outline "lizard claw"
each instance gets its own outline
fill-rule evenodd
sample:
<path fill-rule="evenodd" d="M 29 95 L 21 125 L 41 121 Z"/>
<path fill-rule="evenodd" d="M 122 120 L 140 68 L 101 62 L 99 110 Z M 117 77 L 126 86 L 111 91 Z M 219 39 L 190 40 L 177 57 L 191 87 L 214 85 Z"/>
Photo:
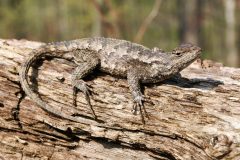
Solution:
<path fill-rule="evenodd" d="M 94 119 L 97 119 L 97 117 L 94 110 L 93 109 L 93 108 L 90 102 L 91 89 L 90 88 L 87 84 L 82 82 L 83 83 L 79 83 L 74 86 L 74 98 L 76 95 L 76 88 L 83 92 L 83 93 L 85 96 L 85 98 L 89 107 L 90 107 L 92 114 L 94 117 Z M 76 100 L 74 100 L 74 104 L 76 107 Z"/>
<path fill-rule="evenodd" d="M 86 95 L 90 96 L 91 94 L 91 90 L 89 86 L 85 83 L 83 83 L 82 90 L 82 92 Z"/>
<path fill-rule="evenodd" d="M 144 99 L 143 96 L 137 96 L 134 100 L 133 108 L 132 110 L 133 114 L 134 114 L 136 115 L 139 108 L 141 117 L 142 120 L 142 123 L 145 124 L 145 120 L 143 114 L 144 113 L 147 118 L 149 118 L 148 113 L 146 111 L 145 107 L 143 103 Z"/>

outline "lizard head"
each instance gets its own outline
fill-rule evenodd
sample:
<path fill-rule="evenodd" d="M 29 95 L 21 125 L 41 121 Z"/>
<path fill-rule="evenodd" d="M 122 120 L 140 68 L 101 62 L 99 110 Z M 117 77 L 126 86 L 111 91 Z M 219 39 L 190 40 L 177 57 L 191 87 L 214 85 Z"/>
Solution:
<path fill-rule="evenodd" d="M 201 48 L 192 44 L 183 44 L 173 50 L 171 53 L 172 55 L 172 59 L 174 64 L 173 65 L 180 69 L 178 70 L 180 71 L 189 65 L 199 57 L 201 52 Z"/>

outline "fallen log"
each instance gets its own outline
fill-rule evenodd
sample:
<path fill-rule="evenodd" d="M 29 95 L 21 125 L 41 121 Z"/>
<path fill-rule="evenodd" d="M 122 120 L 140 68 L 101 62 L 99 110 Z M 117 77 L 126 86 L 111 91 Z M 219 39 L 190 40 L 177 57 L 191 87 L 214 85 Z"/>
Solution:
<path fill-rule="evenodd" d="M 89 108 L 82 93 L 78 93 L 77 100 L 77 107 L 73 106 L 72 88 L 70 84 L 71 71 L 75 67 L 74 63 L 60 59 L 49 59 L 35 65 L 29 75 L 34 90 L 40 94 L 42 99 L 54 108 L 67 114 L 81 117 L 92 122 L 91 124 L 73 122 L 51 115 L 44 111 L 25 95 L 20 85 L 18 73 L 21 64 L 31 51 L 44 43 L 22 40 L 6 40 L 0 39 L 0 46 L 0 147 L 0 159 L 72 159 L 168 159 L 172 160 L 177 159 L 181 160 L 192 159 L 200 160 L 217 159 L 240 159 L 240 68 L 223 67 L 220 63 L 198 60 L 181 72 L 182 78 L 177 80 L 173 79 L 156 84 L 150 84 L 143 87 L 144 93 L 146 98 L 145 105 L 150 118 L 146 120 L 146 125 L 142 124 L 140 116 L 131 114 L 132 105 L 131 96 L 126 80 L 95 71 L 92 75 L 85 79 L 92 88 L 91 102 L 98 117 L 98 122 L 93 119 Z"/>

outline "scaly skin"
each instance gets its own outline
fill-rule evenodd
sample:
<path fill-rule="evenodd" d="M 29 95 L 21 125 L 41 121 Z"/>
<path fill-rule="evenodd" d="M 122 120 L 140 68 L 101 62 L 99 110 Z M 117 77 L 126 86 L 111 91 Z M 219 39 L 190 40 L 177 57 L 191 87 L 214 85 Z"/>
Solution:
<path fill-rule="evenodd" d="M 68 59 L 68 60 L 73 58 L 74 62 L 78 65 L 72 75 L 72 83 L 73 87 L 78 89 L 84 93 L 87 101 L 95 118 L 97 118 L 90 102 L 89 94 L 89 89 L 85 82 L 81 79 L 91 73 L 92 70 L 96 68 L 112 75 L 116 75 L 127 78 L 130 90 L 132 94 L 134 103 L 133 108 L 135 114 L 139 107 L 142 119 L 142 122 L 145 123 L 143 112 L 147 117 L 147 113 L 143 104 L 144 99 L 139 86 L 144 83 L 154 83 L 162 81 L 171 77 L 177 74 L 199 57 L 201 50 L 199 47 L 189 44 L 182 45 L 170 52 L 165 52 L 157 48 L 151 49 L 138 44 L 123 40 L 99 37 L 97 38 L 86 38 L 69 41 L 46 44 L 38 49 L 34 50 L 30 57 L 23 63 L 20 73 L 20 81 L 23 89 L 29 97 L 39 105 L 44 110 L 56 116 L 64 118 L 72 121 L 89 124 L 96 124 L 96 121 L 87 120 L 79 117 L 75 117 L 64 114 L 52 108 L 42 101 L 38 94 L 33 91 L 28 84 L 27 75 L 29 70 L 33 63 L 42 57 L 47 56 Z M 68 56 L 69 53 L 73 53 L 73 57 Z"/>

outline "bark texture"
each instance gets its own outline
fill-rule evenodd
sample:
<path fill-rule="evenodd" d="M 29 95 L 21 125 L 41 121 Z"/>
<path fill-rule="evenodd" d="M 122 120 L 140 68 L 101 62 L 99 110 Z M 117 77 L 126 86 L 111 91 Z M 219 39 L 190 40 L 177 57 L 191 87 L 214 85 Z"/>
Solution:
<path fill-rule="evenodd" d="M 43 44 L 24 40 L 0 40 L 0 147 L 0 160 L 17 159 L 131 159 L 152 159 L 189 160 L 231 159 L 236 160 L 240 159 L 240 69 L 224 67 L 220 64 L 209 61 L 198 61 L 181 72 L 183 79 L 170 80 L 157 84 L 150 84 L 143 87 L 146 98 L 145 106 L 150 116 L 145 125 L 142 124 L 140 116 L 131 114 L 132 104 L 131 96 L 126 80 L 97 72 L 86 78 L 87 83 L 92 87 L 91 102 L 98 117 L 100 126 L 96 122 L 90 125 L 82 123 L 76 123 L 50 115 L 41 109 L 25 95 L 20 86 L 18 74 L 20 65 L 33 49 Z M 36 64 L 29 74 L 33 88 L 40 94 L 42 99 L 47 102 L 53 107 L 67 114 L 92 119 L 91 111 L 87 105 L 82 92 L 77 95 L 77 107 L 73 107 L 72 90 L 70 83 L 71 70 L 76 66 L 68 61 L 57 59 L 49 59 Z"/>

